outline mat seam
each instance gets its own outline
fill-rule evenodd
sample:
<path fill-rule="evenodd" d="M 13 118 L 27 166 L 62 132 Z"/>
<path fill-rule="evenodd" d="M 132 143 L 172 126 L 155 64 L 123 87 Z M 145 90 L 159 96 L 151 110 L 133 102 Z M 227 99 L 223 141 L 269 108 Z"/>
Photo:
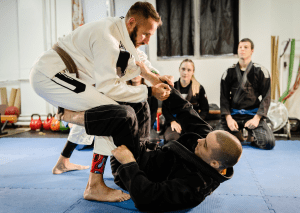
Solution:
<path fill-rule="evenodd" d="M 260 185 L 258 180 L 254 172 L 254 171 L 250 165 L 250 164 L 247 157 L 246 158 L 246 162 L 248 166 L 250 172 L 253 178 L 255 183 L 258 188 L 259 192 L 260 192 L 261 196 L 266 204 L 268 208 L 271 213 L 276 213 L 275 209 L 272 208 L 272 205 L 267 198 L 267 197 L 264 192 L 263 187 Z"/>
<path fill-rule="evenodd" d="M 69 212 L 74 209 L 76 205 L 80 204 L 80 202 L 84 199 L 82 198 L 81 198 L 74 203 L 66 210 L 62 213 L 66 213 Z"/>

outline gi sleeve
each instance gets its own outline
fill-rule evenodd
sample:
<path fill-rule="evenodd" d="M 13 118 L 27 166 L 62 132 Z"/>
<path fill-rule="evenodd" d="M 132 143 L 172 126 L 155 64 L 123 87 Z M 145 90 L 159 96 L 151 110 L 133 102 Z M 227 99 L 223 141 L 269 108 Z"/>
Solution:
<path fill-rule="evenodd" d="M 194 132 L 205 138 L 212 130 L 212 127 L 208 124 L 202 119 L 201 119 L 199 115 L 193 108 L 192 104 L 186 100 L 182 98 L 182 97 L 179 92 L 179 91 L 173 88 L 170 95 L 168 99 L 164 100 L 163 103 L 172 114 L 176 114 L 176 119 L 180 124 L 182 128 L 185 132 Z"/>
<path fill-rule="evenodd" d="M 197 188 L 200 184 L 199 183 L 200 181 L 197 175 L 192 173 L 189 175 L 182 178 L 177 178 L 160 182 L 153 182 L 148 179 L 143 171 L 140 170 L 138 164 L 135 162 L 131 162 L 120 166 L 117 171 L 120 176 L 122 182 L 126 188 L 129 192 L 133 201 L 138 209 L 142 211 L 159 211 L 164 211 L 177 210 L 179 209 L 193 207 L 199 204 L 205 197 L 197 195 Z"/>
<path fill-rule="evenodd" d="M 228 76 L 228 70 L 224 72 L 221 79 L 220 90 L 220 105 L 221 115 L 229 115 L 231 114 L 230 109 L 230 76 Z"/>
<path fill-rule="evenodd" d="M 262 97 L 262 99 L 258 109 L 257 114 L 263 116 L 263 117 L 267 117 L 268 110 L 270 105 L 271 97 L 271 80 L 269 72 L 263 67 L 261 67 L 261 71 L 259 73 L 260 84 L 259 88 L 260 94 Z"/>
<path fill-rule="evenodd" d="M 163 102 L 162 107 L 162 113 L 166 120 L 166 124 L 169 125 L 171 122 L 176 120 L 172 114 L 169 110 L 165 105 Z"/>
<path fill-rule="evenodd" d="M 201 110 L 200 114 L 199 114 L 202 119 L 206 119 L 205 118 L 209 111 L 209 106 L 206 93 L 204 87 L 201 85 L 200 84 L 199 97 L 198 101 L 199 105 L 199 109 Z"/>
<path fill-rule="evenodd" d="M 148 59 L 147 55 L 142 51 L 139 49 L 137 49 L 137 53 L 141 61 L 143 61 L 147 67 L 148 67 L 150 71 L 156 74 L 159 74 L 159 71 L 155 68 L 153 67 L 151 63 Z"/>
<path fill-rule="evenodd" d="M 142 85 L 136 86 L 127 85 L 126 82 L 121 80 L 117 74 L 116 66 L 120 50 L 119 49 L 119 41 L 110 34 L 108 33 L 95 33 L 93 40 L 90 46 L 91 47 L 94 59 L 94 78 L 96 82 L 96 89 L 116 101 L 137 103 L 146 100 L 148 91 L 146 85 Z"/>

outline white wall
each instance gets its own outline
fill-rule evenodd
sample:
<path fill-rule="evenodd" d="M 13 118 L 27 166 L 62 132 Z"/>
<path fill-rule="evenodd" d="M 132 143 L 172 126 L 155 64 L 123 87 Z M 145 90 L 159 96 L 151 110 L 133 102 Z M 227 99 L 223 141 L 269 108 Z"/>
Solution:
<path fill-rule="evenodd" d="M 106 5 L 106 0 L 84 0 L 83 8 L 84 10 L 84 15 L 85 23 L 96 21 L 107 16 L 108 5 Z"/>
<path fill-rule="evenodd" d="M 8 99 L 12 88 L 21 88 L 21 117 L 18 119 L 22 121 L 22 117 L 27 117 L 34 113 L 38 113 L 44 115 L 53 111 L 51 106 L 47 103 L 33 91 L 29 83 L 29 76 L 30 70 L 34 62 L 43 52 L 51 47 L 55 42 L 56 36 L 54 34 L 62 35 L 72 30 L 71 19 L 71 0 L 62 0 L 56 1 L 58 10 L 56 16 L 60 19 L 57 22 L 57 32 L 55 32 L 55 5 L 53 0 L 12 0 L 8 1 L 0 1 L 0 28 L 1 26 L 0 37 L 1 41 L 0 46 L 0 87 L 6 87 Z"/>
<path fill-rule="evenodd" d="M 0 1 L 0 28 L 1 26 L 0 35 L 0 41 L 1 39 L 0 46 L 0 87 L 7 87 L 8 101 L 9 99 L 9 95 L 11 91 L 11 88 L 19 88 L 19 82 L 15 81 L 8 84 L 7 80 L 18 79 L 19 77 L 19 58 L 18 27 L 17 22 L 18 24 L 18 19 L 17 0 L 13 1 Z"/>
<path fill-rule="evenodd" d="M 22 116 L 30 115 L 33 113 L 38 113 L 46 115 L 51 110 L 51 106 L 47 105 L 45 101 L 36 95 L 32 90 L 29 84 L 28 77 L 31 66 L 36 58 L 46 49 L 51 48 L 51 42 L 55 43 L 55 36 L 53 31 L 50 36 L 49 4 L 53 5 L 53 0 L 11 0 L 7 1 L 0 1 L 0 25 L 1 29 L 0 34 L 0 87 L 7 87 L 9 96 L 11 88 L 21 88 L 22 106 Z M 255 42 L 255 51 L 253 57 L 253 61 L 261 64 L 270 70 L 271 56 L 271 35 L 280 35 L 280 42 L 289 38 L 293 38 L 300 39 L 300 29 L 298 25 L 298 20 L 300 20 L 300 1 L 296 0 L 240 0 L 240 38 L 249 37 Z M 237 62 L 237 56 L 230 57 L 214 57 L 193 59 L 196 67 L 195 76 L 205 88 L 208 96 L 209 103 L 215 103 L 219 105 L 219 86 L 222 73 L 231 65 Z M 158 68 L 162 74 L 173 74 L 176 80 L 179 78 L 178 67 L 183 58 L 168 60 L 158 60 L 156 54 L 156 34 L 150 39 L 149 50 L 149 57 L 154 66 Z M 57 36 L 63 36 L 72 30 L 71 19 L 71 0 L 56 0 L 57 24 Z M 100 17 L 106 16 L 104 9 L 98 5 L 105 0 L 98 1 L 94 0 L 85 0 L 84 8 L 87 22 L 96 20 Z M 118 16 L 124 9 L 122 5 L 119 3 L 116 9 Z M 298 40 L 295 47 L 300 55 Z M 295 62 L 295 67 L 297 67 L 299 60 L 298 58 Z M 149 2 L 155 5 L 155 0 L 149 0 Z M 46 7 L 46 14 L 43 13 L 43 7 Z M 54 10 L 52 8 L 52 25 L 53 23 L 53 14 Z M 43 17 L 49 17 L 44 23 Z M 46 1 L 46 5 L 42 4 Z"/>
<path fill-rule="evenodd" d="M 17 79 L 19 75 L 19 60 L 18 53 L 19 55 L 18 34 L 18 27 L 17 23 L 18 21 L 17 0 L 13 1 L 1 1 L 0 10 L 0 27 L 1 25 L 0 36 L 1 40 L 0 45 L 0 80 L 4 80 L 11 79 L 14 75 Z"/>
<path fill-rule="evenodd" d="M 300 28 L 298 25 L 300 18 L 299 10 L 300 6 L 300 1 L 294 0 L 288 0 L 284 1 L 280 0 L 272 0 L 271 9 L 271 17 L 272 15 L 271 26 L 272 26 L 271 33 L 273 35 L 279 36 L 279 54 L 280 56 L 283 52 L 286 42 L 290 38 L 295 38 L 296 40 L 295 56 L 293 74 L 291 86 L 292 87 L 295 81 L 298 69 L 299 62 L 300 56 Z M 281 94 L 287 89 L 287 85 L 289 73 L 289 67 L 288 65 L 285 70 L 283 67 L 283 63 L 286 62 L 289 66 L 290 57 L 290 44 L 285 54 L 280 61 L 280 80 Z"/>
<path fill-rule="evenodd" d="M 239 33 L 240 39 L 247 37 L 253 40 L 255 47 L 254 53 L 252 58 L 253 62 L 259 63 L 270 71 L 271 71 L 271 35 L 279 35 L 281 40 L 289 38 L 299 38 L 300 34 L 300 29 L 297 24 L 297 22 L 300 18 L 299 12 L 300 8 L 300 1 L 296 0 L 263 0 L 240 0 Z M 208 98 L 209 103 L 215 103 L 219 105 L 220 82 L 221 76 L 228 67 L 238 61 L 237 55 L 230 57 L 219 57 L 193 58 L 195 65 L 195 76 L 205 88 Z M 157 50 L 156 45 L 156 35 L 151 38 L 149 50 L 149 56 L 151 61 L 161 72 L 161 74 L 169 74 L 174 76 L 176 81 L 179 77 L 178 68 L 181 61 L 185 58 L 181 58 L 170 60 L 158 60 L 156 54 Z M 149 0 L 149 2 L 155 5 L 155 0 Z"/>
<path fill-rule="evenodd" d="M 255 52 L 253 56 L 253 61 L 261 64 L 270 70 L 270 44 L 271 28 L 270 24 L 271 16 L 270 12 L 271 6 L 270 4 L 271 0 L 263 0 L 265 1 L 255 0 L 250 1 L 244 0 L 240 0 L 240 21 L 239 25 L 240 29 L 240 38 L 248 37 L 252 39 L 255 44 Z M 215 103 L 219 106 L 220 90 L 220 80 L 223 73 L 227 68 L 238 61 L 237 56 L 228 56 L 226 57 L 216 57 L 194 58 L 193 60 L 195 64 L 195 77 L 204 87 L 206 91 L 209 103 Z M 178 68 L 183 58 L 175 59 L 170 61 L 162 60 L 158 60 L 156 56 L 156 37 L 154 36 L 151 41 L 150 45 L 150 58 L 154 65 L 158 67 L 162 74 L 173 74 L 176 80 L 179 78 Z M 154 0 L 148 2 L 155 4 Z"/>
<path fill-rule="evenodd" d="M 299 25 L 300 15 L 299 11 L 300 7 L 300 1 L 294 0 L 288 0 L 284 1 L 278 0 L 272 0 L 272 35 L 279 35 L 279 54 L 282 54 L 286 41 L 290 38 L 296 38 L 295 56 L 294 61 L 293 76 L 291 82 L 290 88 L 292 88 L 295 81 L 298 70 L 300 57 L 300 29 Z M 300 91 L 299 89 L 286 101 L 285 105 L 289 112 L 289 117 L 292 117 L 300 119 L 300 113 L 299 109 L 300 101 Z M 281 94 L 286 91 L 287 87 L 289 72 L 289 67 L 288 65 L 286 69 L 283 69 L 283 63 L 285 62 L 289 65 L 290 57 L 290 45 L 285 54 L 280 61 L 280 69 Z"/>

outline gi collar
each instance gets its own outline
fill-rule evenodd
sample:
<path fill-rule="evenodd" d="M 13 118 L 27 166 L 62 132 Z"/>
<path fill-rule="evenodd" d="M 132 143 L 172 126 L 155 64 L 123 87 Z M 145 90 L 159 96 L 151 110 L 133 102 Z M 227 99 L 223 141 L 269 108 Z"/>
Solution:
<path fill-rule="evenodd" d="M 241 71 L 239 63 L 238 62 L 235 68 L 237 74 L 238 82 L 240 82 L 240 84 L 244 83 L 244 85 L 247 79 L 247 75 L 250 71 L 253 65 L 253 63 L 251 60 L 247 67 L 242 77 L 241 72 Z"/>
<path fill-rule="evenodd" d="M 132 55 L 133 55 L 136 61 L 140 61 L 140 59 L 137 53 L 137 51 L 130 37 L 126 26 L 125 19 L 126 18 L 117 18 L 119 19 L 116 23 L 117 26 L 120 32 L 121 36 L 121 41 L 127 51 Z"/>
<path fill-rule="evenodd" d="M 253 65 L 253 63 L 251 60 L 247 67 L 242 77 L 241 73 L 240 66 L 238 62 L 235 68 L 239 84 L 239 86 L 236 93 L 235 94 L 232 100 L 233 100 L 233 103 L 238 103 L 243 99 L 240 99 L 240 95 L 241 95 L 245 88 L 245 85 L 248 80 L 247 76 L 251 69 Z"/>
<path fill-rule="evenodd" d="M 193 95 L 192 86 L 193 86 L 192 83 L 193 83 L 191 79 L 189 86 L 190 85 L 188 92 L 188 94 L 185 99 L 190 102 Z M 178 83 L 176 88 L 181 94 L 180 87 L 180 83 L 181 85 L 180 80 L 182 78 L 179 78 Z"/>
<path fill-rule="evenodd" d="M 194 154 L 195 147 L 195 143 L 197 143 L 197 139 L 202 138 L 202 137 L 196 134 L 192 133 L 188 133 L 179 139 L 180 142 L 176 141 L 170 141 L 165 145 L 163 146 L 163 150 L 165 149 L 173 151 L 176 155 L 188 162 L 197 167 L 201 173 L 203 173 L 217 181 L 221 183 L 232 178 L 234 172 L 232 167 L 227 168 L 227 171 L 225 175 L 220 174 L 217 170 L 212 167 L 200 158 Z"/>

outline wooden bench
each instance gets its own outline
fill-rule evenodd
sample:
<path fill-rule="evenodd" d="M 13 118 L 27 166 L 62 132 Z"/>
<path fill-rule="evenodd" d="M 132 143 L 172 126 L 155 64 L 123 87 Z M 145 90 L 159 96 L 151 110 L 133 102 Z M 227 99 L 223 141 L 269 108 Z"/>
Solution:
<path fill-rule="evenodd" d="M 1 123 L 5 123 L 7 121 L 11 123 L 16 123 L 17 121 L 17 115 L 1 115 Z"/>
<path fill-rule="evenodd" d="M 6 133 L 8 132 L 3 132 L 3 131 L 7 124 L 9 122 L 13 124 L 17 122 L 17 115 L 1 115 L 0 113 L 1 121 L 1 125 L 3 122 L 3 126 L 2 124 L 0 131 L 0 135 L 8 134 Z"/>

